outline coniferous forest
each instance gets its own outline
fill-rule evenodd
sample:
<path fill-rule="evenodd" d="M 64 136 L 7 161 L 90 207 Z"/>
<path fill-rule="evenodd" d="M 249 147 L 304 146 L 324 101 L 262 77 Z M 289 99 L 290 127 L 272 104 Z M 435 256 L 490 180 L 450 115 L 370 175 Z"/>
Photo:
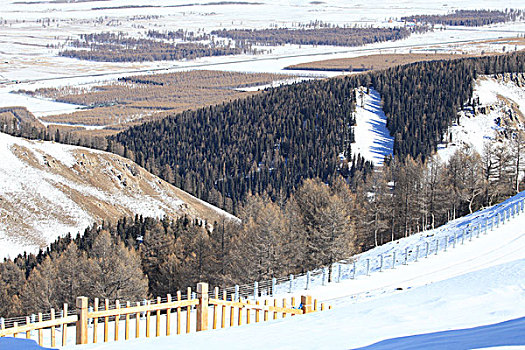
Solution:
<path fill-rule="evenodd" d="M 144 124 L 117 135 L 112 140 L 123 145 L 125 153 L 147 169 L 200 198 L 233 212 L 248 193 L 267 194 L 273 199 L 286 199 L 303 179 L 318 177 L 326 181 L 335 175 L 339 165 L 338 154 L 350 154 L 350 143 L 353 138 L 351 127 L 355 122 L 353 116 L 355 97 L 349 80 L 335 79 L 287 86 L 271 90 L 252 97 L 216 106 L 183 113 L 155 123 Z M 361 159 L 353 159 L 352 173 L 357 168 L 369 172 L 372 166 Z M 349 171 L 345 168 L 342 175 L 349 177 Z"/>
<path fill-rule="evenodd" d="M 371 248 L 425 229 L 436 227 L 454 218 L 501 201 L 524 187 L 520 185 L 520 161 L 525 155 L 525 137 L 519 133 L 509 148 L 497 143 L 487 144 L 481 155 L 467 147 L 459 150 L 446 164 L 432 158 L 425 162 L 408 157 L 402 161 L 398 158 L 388 159 L 381 172 L 373 172 L 366 178 L 357 170 L 351 187 L 340 177 L 336 177 L 330 187 L 319 179 L 306 179 L 285 203 L 274 202 L 266 195 L 249 196 L 238 206 L 239 221 L 223 221 L 211 223 L 183 218 L 176 220 L 137 217 L 120 219 L 116 224 L 106 222 L 93 225 L 74 238 L 70 235 L 57 239 L 48 249 L 37 254 L 24 254 L 0 264 L 0 315 L 6 317 L 59 307 L 65 302 L 72 304 L 77 295 L 133 301 L 173 293 L 204 280 L 215 286 L 227 287 L 237 284 L 267 281 L 272 278 L 301 273 L 323 266 L 331 266 L 335 262 Z"/>
<path fill-rule="evenodd" d="M 349 156 L 353 137 L 351 127 L 354 123 L 355 98 L 354 89 L 361 86 L 373 87 L 380 92 L 383 102 L 383 109 L 388 118 L 387 126 L 394 139 L 394 155 L 402 160 L 408 156 L 424 160 L 434 151 L 463 105 L 471 102 L 474 81 L 478 74 L 490 74 L 525 71 L 525 52 L 516 52 L 511 54 L 478 58 L 422 62 L 343 78 L 308 82 L 273 89 L 252 97 L 194 111 L 189 111 L 163 120 L 134 127 L 110 139 L 109 150 L 118 144 L 126 155 L 162 178 L 203 199 L 234 213 L 248 193 L 269 195 L 272 200 L 286 200 L 303 179 L 317 177 L 328 183 L 339 173 L 350 182 L 358 169 L 366 178 L 373 166 L 359 157 L 353 159 Z M 351 166 L 341 165 L 340 154 L 346 155 Z"/>

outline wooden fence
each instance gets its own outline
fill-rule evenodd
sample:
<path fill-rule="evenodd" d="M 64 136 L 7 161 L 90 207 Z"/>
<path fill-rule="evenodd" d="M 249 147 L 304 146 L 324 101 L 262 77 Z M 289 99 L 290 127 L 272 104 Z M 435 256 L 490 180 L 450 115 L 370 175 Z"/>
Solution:
<path fill-rule="evenodd" d="M 176 301 L 169 294 L 164 302 L 160 297 L 155 301 L 137 302 L 134 306 L 128 302 L 122 306 L 118 300 L 112 306 L 107 299 L 100 306 L 99 299 L 95 298 L 91 307 L 86 297 L 78 297 L 76 301 L 76 314 L 68 315 L 67 303 L 64 307 L 61 317 L 57 318 L 53 309 L 48 316 L 48 321 L 43 319 L 42 312 L 38 316 L 38 321 L 32 322 L 28 316 L 22 326 L 16 321 L 8 328 L 4 323 L 0 323 L 0 337 L 9 336 L 17 337 L 19 333 L 25 333 L 25 338 L 30 339 L 32 331 L 37 331 L 39 345 L 44 346 L 44 338 L 48 339 L 52 347 L 56 347 L 56 328 L 60 327 L 62 337 L 61 346 L 67 345 L 67 331 L 68 325 L 76 324 L 76 344 L 96 343 L 100 341 L 108 342 L 111 336 L 116 342 L 122 334 L 125 340 L 130 339 L 130 332 L 134 330 L 134 337 L 139 338 L 143 332 L 145 337 L 151 337 L 151 323 L 155 324 L 155 337 L 163 335 L 170 336 L 172 332 L 172 320 L 175 325 L 174 333 L 181 334 L 184 324 L 186 333 L 190 333 L 193 327 L 197 332 L 207 330 L 211 321 L 213 329 L 229 327 L 281 318 L 325 310 L 325 305 L 321 304 L 319 309 L 317 300 L 312 300 L 312 296 L 302 296 L 300 306 L 296 306 L 296 299 L 292 297 L 289 303 L 284 298 L 280 303 L 276 299 L 263 301 L 235 300 L 232 293 L 229 299 L 226 290 L 219 298 L 219 289 L 215 288 L 210 296 L 207 283 L 198 283 L 196 298 L 192 299 L 191 287 L 187 291 L 187 298 L 182 300 L 181 291 L 177 292 Z M 196 316 L 192 319 L 192 307 L 196 310 Z M 44 337 L 44 330 L 50 332 Z M 119 330 L 123 322 L 123 332 Z"/>

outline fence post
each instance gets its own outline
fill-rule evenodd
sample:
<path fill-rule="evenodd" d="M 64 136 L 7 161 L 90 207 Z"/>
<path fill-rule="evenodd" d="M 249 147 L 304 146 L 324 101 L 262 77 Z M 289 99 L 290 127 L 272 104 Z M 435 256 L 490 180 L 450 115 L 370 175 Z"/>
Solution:
<path fill-rule="evenodd" d="M 271 294 L 273 298 L 275 295 L 276 279 L 277 278 L 273 277 L 271 283 L 272 283 L 271 287 L 272 291 L 271 289 L 272 294 Z"/>
<path fill-rule="evenodd" d="M 340 263 L 338 266 L 338 276 L 337 283 L 340 283 L 341 277 L 341 271 L 342 267 Z"/>
<path fill-rule="evenodd" d="M 420 247 L 421 246 L 417 245 L 416 250 L 416 254 L 415 261 L 417 262 L 419 258 L 419 255 Z"/>
<path fill-rule="evenodd" d="M 322 270 L 322 286 L 325 286 L 326 274 L 326 272 L 327 268 L 325 267 L 323 267 Z"/>
<path fill-rule="evenodd" d="M 231 301 L 238 301 L 239 299 L 239 286 L 237 285 L 235 285 L 235 289 L 234 300 Z"/>
<path fill-rule="evenodd" d="M 304 289 L 308 290 L 309 289 L 310 281 L 310 271 L 308 271 L 306 275 L 306 288 Z"/>
<path fill-rule="evenodd" d="M 481 230 L 481 223 L 479 223 L 478 226 L 478 231 L 477 238 L 481 237 L 480 236 Z"/>
<path fill-rule="evenodd" d="M 366 272 L 366 276 L 369 276 L 370 266 L 370 260 L 371 259 L 367 258 Z"/>
<path fill-rule="evenodd" d="M 257 299 L 258 295 L 259 297 L 259 291 L 258 293 L 259 289 L 258 283 L 256 280 L 254 283 L 254 300 Z"/>
<path fill-rule="evenodd" d="M 292 293 L 293 286 L 293 282 L 294 276 L 293 274 L 290 274 L 289 290 L 289 293 Z"/>
<path fill-rule="evenodd" d="M 439 247 L 439 240 L 437 237 L 436 242 L 436 248 L 435 255 L 438 255 Z"/>
<path fill-rule="evenodd" d="M 383 266 L 383 262 L 384 258 L 382 253 L 380 256 L 380 272 L 382 272 Z"/>
<path fill-rule="evenodd" d="M 457 247 L 456 246 L 457 238 L 457 232 L 454 232 L 453 244 L 453 248 Z"/>
<path fill-rule="evenodd" d="M 305 295 L 307 296 L 301 296 L 301 302 L 302 306 L 303 314 L 310 313 L 312 312 L 312 297 L 309 295 Z"/>
<path fill-rule="evenodd" d="M 354 259 L 353 264 L 353 272 L 352 279 L 355 279 L 356 273 L 356 262 Z"/>
<path fill-rule="evenodd" d="M 404 265 L 407 265 L 408 261 L 408 247 L 406 247 L 405 250 L 405 258 Z"/>
<path fill-rule="evenodd" d="M 444 250 L 446 253 L 448 246 L 448 236 L 449 235 L 445 236 L 445 241 Z"/>
<path fill-rule="evenodd" d="M 64 324 L 62 326 L 62 346 L 64 346 L 66 345 L 67 337 L 67 326 L 68 325 Z M 67 317 L 68 315 L 68 305 L 66 302 L 63 306 L 63 311 L 62 309 L 61 314 L 64 316 L 62 317 Z"/>
<path fill-rule="evenodd" d="M 78 319 L 76 323 L 76 344 L 88 344 L 88 297 L 77 297 L 76 302 L 77 311 Z"/>
<path fill-rule="evenodd" d="M 196 331 L 204 331 L 208 329 L 208 297 L 209 299 L 208 290 L 209 288 L 207 283 L 201 282 L 197 284 L 197 296 L 199 300 L 199 304 L 197 306 L 197 322 Z"/>
<path fill-rule="evenodd" d="M 392 269 L 396 268 L 395 267 L 396 257 L 396 253 L 394 250 L 393 254 L 392 265 Z"/>

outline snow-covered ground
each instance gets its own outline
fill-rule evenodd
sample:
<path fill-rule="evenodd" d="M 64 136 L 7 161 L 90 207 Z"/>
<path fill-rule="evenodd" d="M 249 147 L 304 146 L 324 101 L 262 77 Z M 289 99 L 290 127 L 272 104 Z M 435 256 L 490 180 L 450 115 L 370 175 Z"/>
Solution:
<path fill-rule="evenodd" d="M 515 82 L 486 76 L 482 76 L 477 79 L 474 88 L 473 95 L 473 99 L 479 102 L 476 114 L 470 107 L 460 112 L 459 124 L 454 122 L 449 129 L 448 133 L 452 140 L 448 145 L 443 144 L 439 146 L 438 153 L 440 157 L 443 161 L 447 161 L 453 153 L 465 144 L 473 146 L 478 153 L 482 154 L 485 143 L 495 139 L 498 131 L 503 130 L 504 119 L 509 119 L 508 115 L 511 111 L 514 116 L 517 109 L 521 115 L 525 115 L 525 88 L 518 86 Z M 479 112 L 480 107 L 485 108 L 486 112 L 485 114 Z M 517 126 L 523 129 L 524 125 L 517 122 Z"/>
<path fill-rule="evenodd" d="M 133 36 L 143 36 L 148 29 L 167 30 L 182 28 L 192 31 L 209 32 L 214 29 L 231 28 L 266 28 L 272 26 L 296 26 L 318 20 L 343 26 L 364 25 L 386 26 L 403 25 L 394 20 L 404 15 L 421 14 L 443 14 L 459 8 L 519 8 L 523 4 L 517 0 L 500 0 L 466 1 L 458 4 L 443 0 L 428 3 L 421 0 L 407 0 L 400 2 L 338 0 L 329 2 L 273 1 L 237 3 L 222 2 L 196 3 L 189 0 L 180 0 L 175 4 L 168 0 L 122 0 L 67 2 L 55 1 L 27 1 L 1 0 L 0 27 L 0 106 L 21 104 L 37 115 L 44 115 L 52 111 L 61 112 L 74 111 L 77 106 L 45 105 L 37 99 L 18 100 L 9 93 L 20 89 L 33 90 L 40 87 L 53 86 L 82 85 L 114 80 L 121 76 L 155 71 L 160 73 L 185 69 L 212 69 L 253 72 L 283 72 L 283 68 L 290 65 L 325 59 L 357 56 L 365 54 L 418 51 L 429 52 L 501 51 L 505 43 L 467 44 L 472 41 L 514 36 L 525 31 L 525 22 L 511 23 L 479 28 L 452 28 L 414 35 L 402 41 L 379 43 L 353 48 L 325 46 L 291 45 L 261 48 L 272 52 L 262 55 L 245 55 L 201 58 L 196 60 L 135 63 L 88 62 L 57 56 L 66 40 L 85 33 L 108 31 L 128 33 Z M 322 73 L 324 77 L 337 73 Z M 507 44 L 507 51 L 515 49 Z M 295 71 L 292 74 L 311 73 Z M 395 23 L 388 23 L 392 17 Z M 134 4 L 142 7 L 133 8 Z"/>
<path fill-rule="evenodd" d="M 355 155 L 360 154 L 367 160 L 373 161 L 376 166 L 382 166 L 384 157 L 393 153 L 393 138 L 386 127 L 386 123 L 387 119 L 382 109 L 380 94 L 371 87 L 369 94 L 366 93 L 366 89 L 361 88 L 356 93 L 357 100 L 356 107 L 356 126 L 354 127 L 355 143 L 352 144 L 352 153 Z"/>
<path fill-rule="evenodd" d="M 386 265 L 381 273 L 375 264 L 369 276 L 361 275 L 322 287 L 318 286 L 307 291 L 295 291 L 294 295 L 309 294 L 333 306 L 333 310 L 296 317 L 226 329 L 151 339 L 140 339 L 113 343 L 66 347 L 72 349 L 120 350 L 149 349 L 159 350 L 176 348 L 193 349 L 212 348 L 225 349 L 344 349 L 364 347 L 368 349 L 447 349 L 500 348 L 525 349 L 525 213 L 521 212 L 486 233 L 468 235 L 464 243 L 460 238 L 454 248 L 451 244 L 447 250 L 412 261 L 404 265 L 402 259 L 394 268 Z M 450 236 L 456 231 L 458 239 L 466 226 L 475 227 L 479 221 L 523 202 L 525 193 L 521 194 L 497 206 L 451 222 L 440 229 L 417 234 L 374 249 L 357 257 L 361 261 L 417 245 L 427 239 Z M 288 297 L 293 294 L 282 292 L 277 297 Z"/>

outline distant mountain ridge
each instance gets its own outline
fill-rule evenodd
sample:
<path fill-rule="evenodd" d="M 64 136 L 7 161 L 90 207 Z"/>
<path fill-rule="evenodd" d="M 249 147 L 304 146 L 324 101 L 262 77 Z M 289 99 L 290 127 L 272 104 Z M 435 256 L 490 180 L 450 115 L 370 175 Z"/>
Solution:
<path fill-rule="evenodd" d="M 199 218 L 212 223 L 230 214 L 196 198 L 151 174 L 130 160 L 110 153 L 44 141 L 31 141 L 0 133 L 0 237 L 0 257 L 14 256 L 25 251 L 35 252 L 44 247 L 58 237 L 69 232 L 74 234 L 85 229 L 89 225 L 103 220 L 115 222 L 123 216 L 132 216 L 136 214 L 155 217 L 167 216 L 173 218 L 186 215 L 192 218 Z"/>

